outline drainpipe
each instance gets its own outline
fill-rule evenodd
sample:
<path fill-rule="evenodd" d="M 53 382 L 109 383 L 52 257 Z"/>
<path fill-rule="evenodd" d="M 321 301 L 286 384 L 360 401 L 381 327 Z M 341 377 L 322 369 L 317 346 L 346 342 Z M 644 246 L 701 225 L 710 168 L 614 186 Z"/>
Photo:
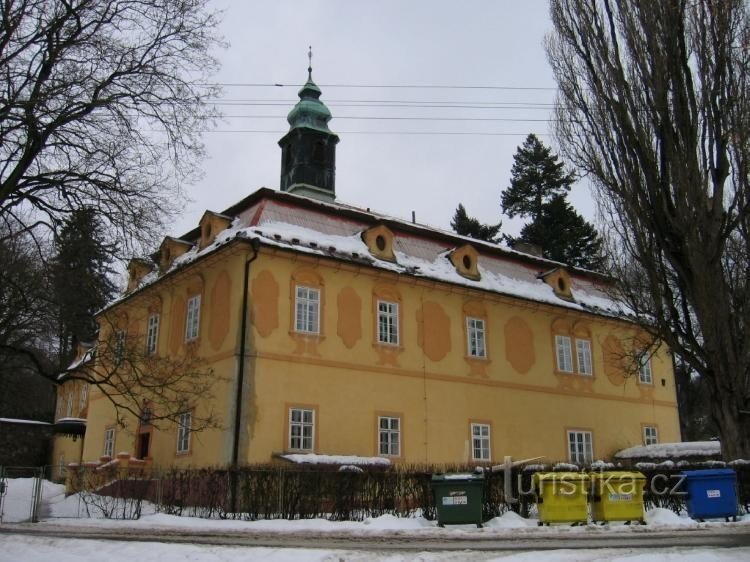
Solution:
<path fill-rule="evenodd" d="M 232 457 L 232 468 L 238 468 L 238 460 L 240 436 L 242 407 L 242 399 L 244 382 L 246 344 L 248 305 L 248 289 L 250 264 L 257 258 L 260 245 L 260 242 L 256 237 L 250 241 L 253 251 L 253 255 L 246 260 L 244 266 L 243 286 L 242 309 L 241 330 L 240 339 L 239 362 L 237 377 L 237 388 L 235 410 L 235 418 Z"/>

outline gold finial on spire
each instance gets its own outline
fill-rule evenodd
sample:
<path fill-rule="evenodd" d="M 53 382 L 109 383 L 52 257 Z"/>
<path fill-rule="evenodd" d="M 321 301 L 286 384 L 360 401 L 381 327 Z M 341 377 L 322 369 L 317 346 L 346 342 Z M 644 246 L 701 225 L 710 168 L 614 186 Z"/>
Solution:
<path fill-rule="evenodd" d="M 310 45 L 308 48 L 308 57 L 309 61 L 308 72 L 308 80 L 312 80 L 311 76 L 312 70 L 312 48 Z"/>

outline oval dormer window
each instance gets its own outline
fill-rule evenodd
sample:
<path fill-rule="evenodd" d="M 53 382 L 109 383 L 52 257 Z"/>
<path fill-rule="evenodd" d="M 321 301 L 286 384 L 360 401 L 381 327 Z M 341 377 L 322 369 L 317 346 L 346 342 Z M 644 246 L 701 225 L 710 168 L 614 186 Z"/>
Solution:
<path fill-rule="evenodd" d="M 385 237 L 382 235 L 378 235 L 376 238 L 375 242 L 376 246 L 379 251 L 385 251 L 387 244 Z"/>
<path fill-rule="evenodd" d="M 464 268 L 468 270 L 472 268 L 472 261 L 470 256 L 466 255 L 464 255 L 462 259 L 462 263 L 464 267 Z"/>
<path fill-rule="evenodd" d="M 557 284 L 559 291 L 563 293 L 567 291 L 567 287 L 564 279 L 562 278 L 558 278 Z"/>

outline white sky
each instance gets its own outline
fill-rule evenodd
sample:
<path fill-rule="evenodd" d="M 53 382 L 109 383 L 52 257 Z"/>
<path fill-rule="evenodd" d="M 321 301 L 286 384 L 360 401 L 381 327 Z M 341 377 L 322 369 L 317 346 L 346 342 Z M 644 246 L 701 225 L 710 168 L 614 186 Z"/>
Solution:
<path fill-rule="evenodd" d="M 223 100 L 275 100 L 282 105 L 263 106 L 242 104 L 221 107 L 228 117 L 217 130 L 204 135 L 208 152 L 203 180 L 185 189 L 192 202 L 170 227 L 170 234 L 180 235 L 194 227 L 205 209 L 220 211 L 261 186 L 279 189 L 280 151 L 276 141 L 289 129 L 285 117 L 298 98 L 297 91 L 306 79 L 307 45 L 313 46 L 313 78 L 323 91 L 322 99 L 334 114 L 329 127 L 338 134 L 336 189 L 338 200 L 407 219 L 414 209 L 418 222 L 448 229 L 456 205 L 462 201 L 469 212 L 484 222 L 497 222 L 500 217 L 499 199 L 502 188 L 508 185 L 513 153 L 529 132 L 537 133 L 545 143 L 554 144 L 548 122 L 555 84 L 541 43 L 551 27 L 546 0 L 476 0 L 452 1 L 441 0 L 381 1 L 339 0 L 250 2 L 242 0 L 217 0 L 215 5 L 224 10 L 222 33 L 231 46 L 219 55 L 224 66 L 215 81 L 227 84 L 283 84 L 287 87 L 225 86 Z M 443 102 L 466 105 L 496 104 L 506 108 L 374 107 L 350 107 L 344 100 Z M 582 183 L 574 187 L 571 198 L 578 211 L 591 219 L 593 212 L 588 189 Z M 491 86 L 543 89 L 431 88 L 352 88 L 333 85 L 391 85 Z M 455 120 L 347 119 L 343 117 L 447 117 Z M 396 132 L 503 133 L 507 135 L 447 134 L 390 134 Z M 504 219 L 504 232 L 517 233 L 520 223 Z M 272 131 L 266 133 L 228 131 Z M 272 116 L 260 119 L 246 116 Z M 466 121 L 454 118 L 482 119 Z"/>

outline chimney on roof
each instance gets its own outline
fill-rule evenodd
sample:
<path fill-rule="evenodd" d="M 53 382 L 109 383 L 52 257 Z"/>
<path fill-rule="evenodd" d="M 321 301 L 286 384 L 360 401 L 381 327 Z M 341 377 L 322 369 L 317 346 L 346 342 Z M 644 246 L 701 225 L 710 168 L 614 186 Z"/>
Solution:
<path fill-rule="evenodd" d="M 538 257 L 543 257 L 543 251 L 541 246 L 539 245 L 524 241 L 519 240 L 512 245 L 512 249 L 519 252 Z"/>

